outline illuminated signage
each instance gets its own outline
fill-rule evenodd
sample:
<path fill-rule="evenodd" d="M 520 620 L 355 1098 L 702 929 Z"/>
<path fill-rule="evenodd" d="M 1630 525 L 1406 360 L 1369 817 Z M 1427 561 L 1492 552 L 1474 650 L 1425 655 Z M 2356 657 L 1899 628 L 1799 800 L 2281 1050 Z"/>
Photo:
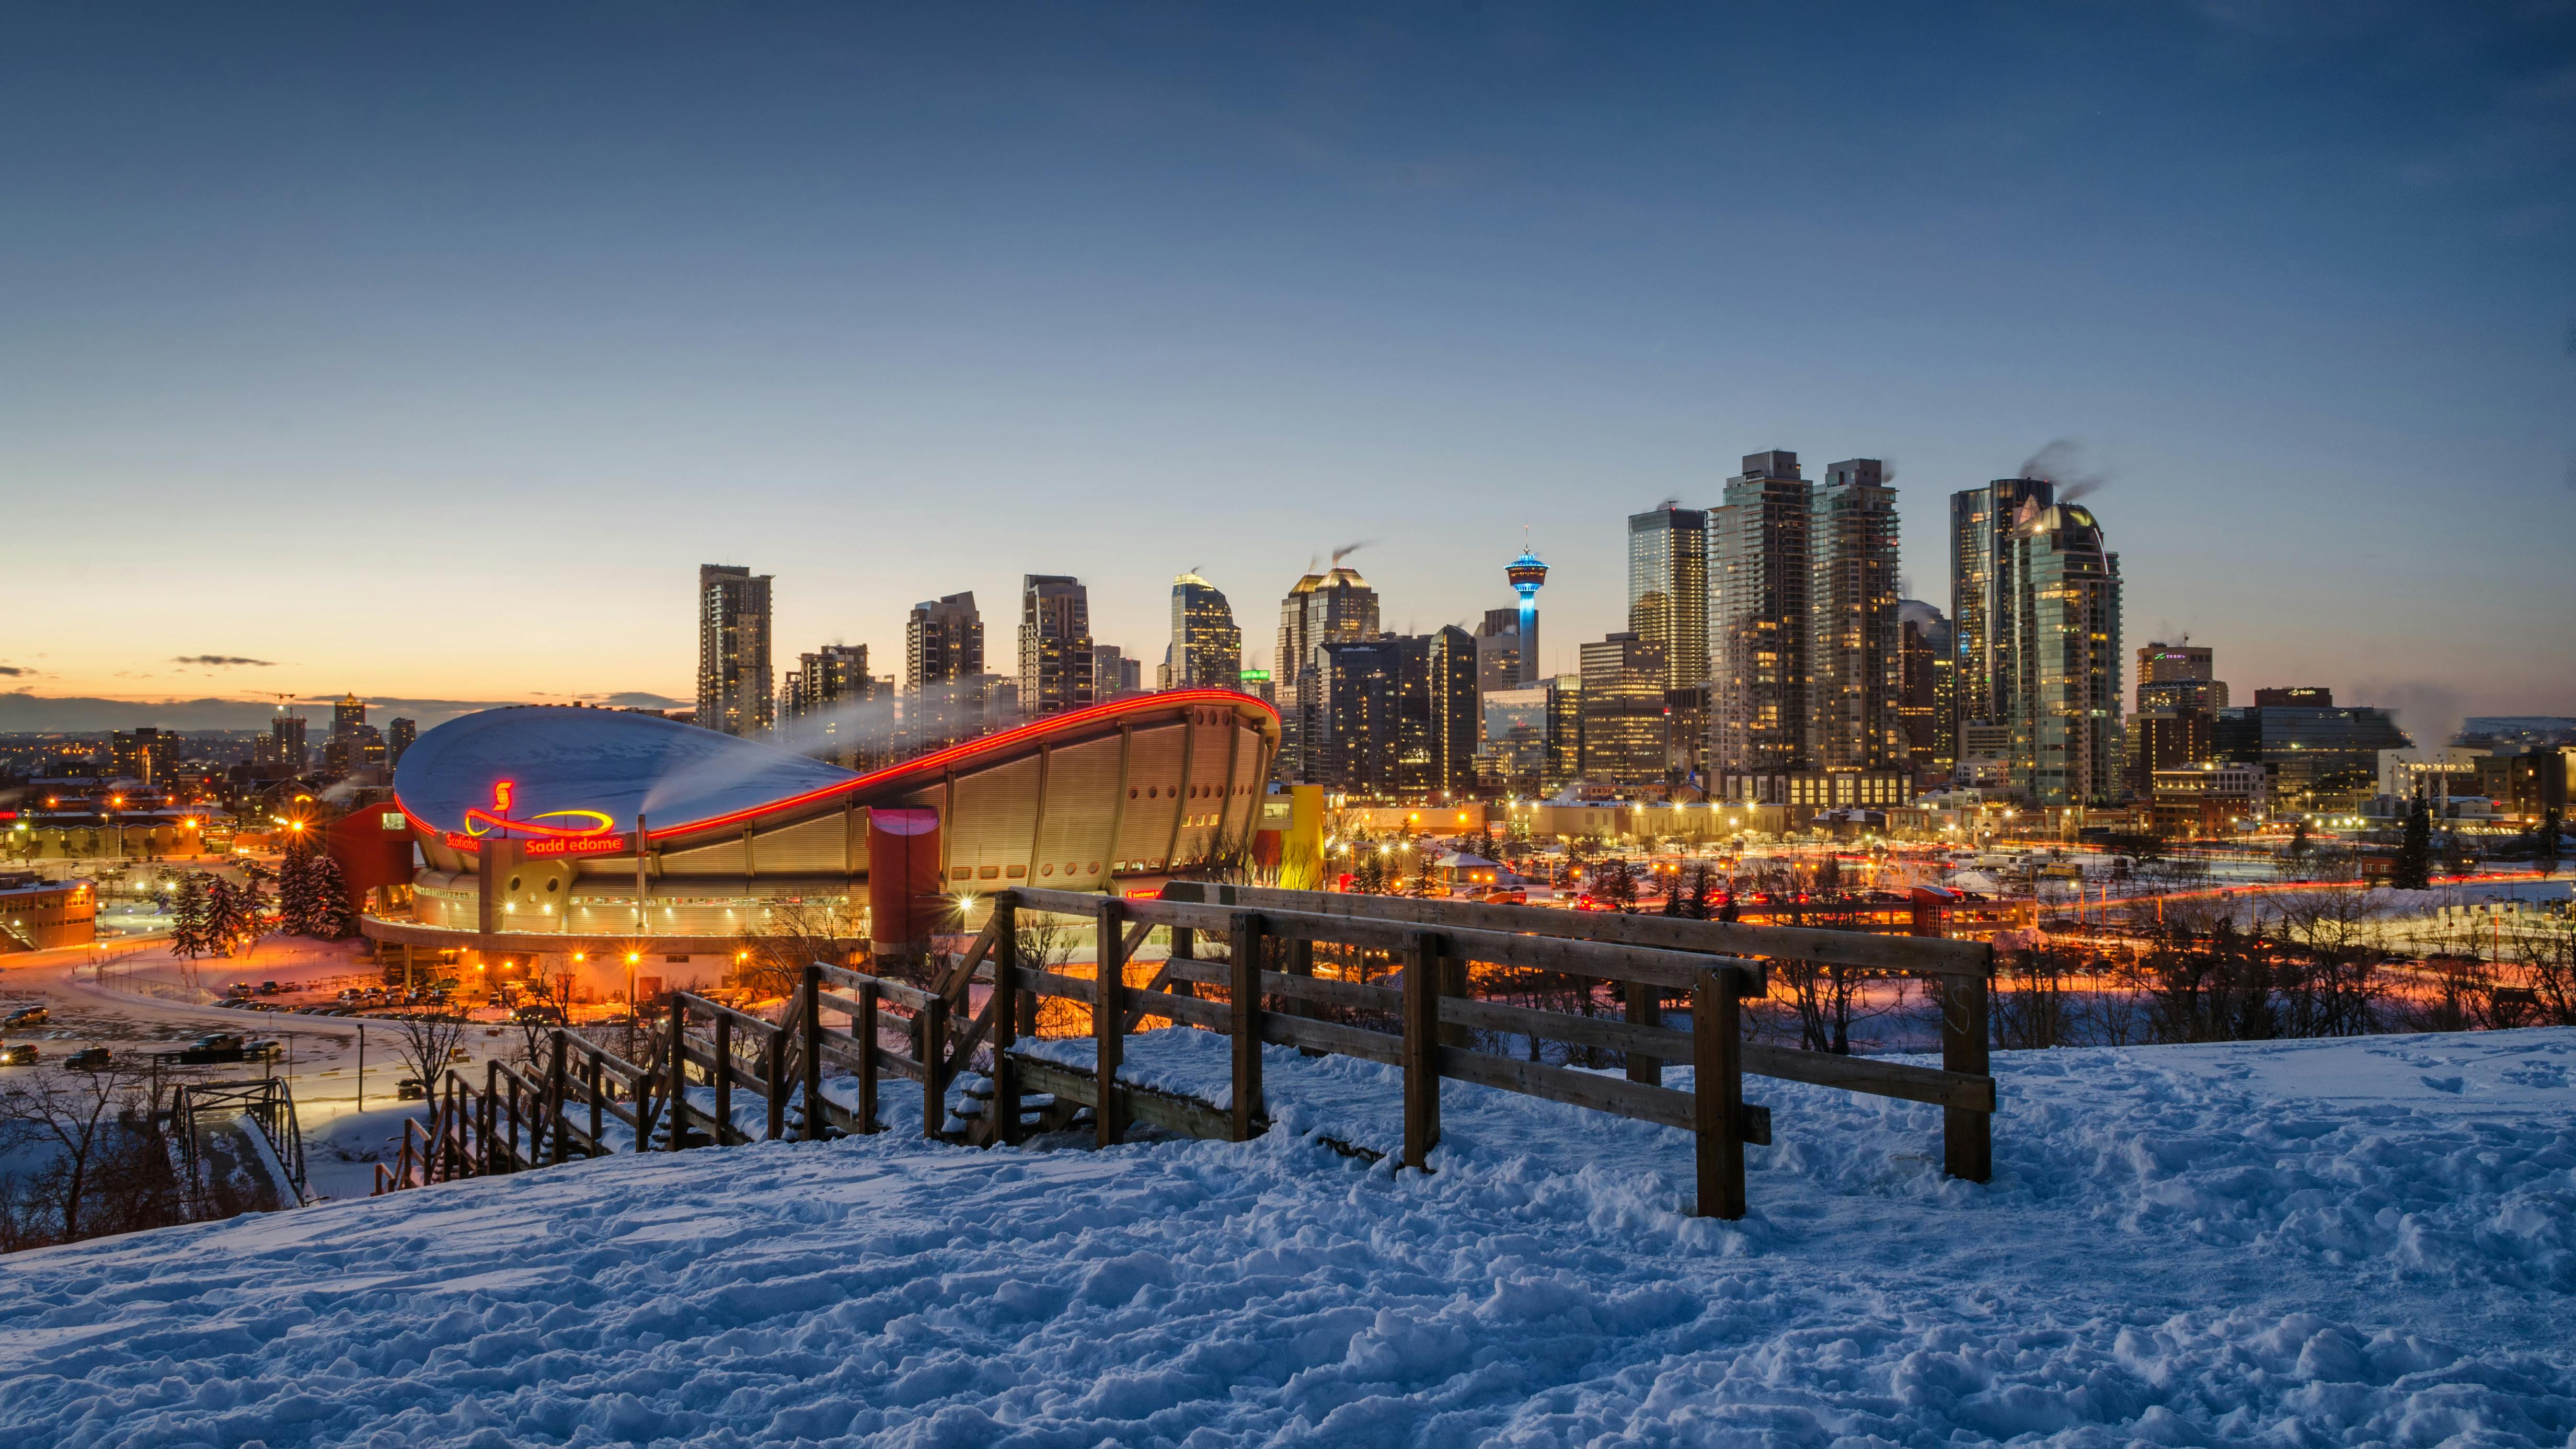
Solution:
<path fill-rule="evenodd" d="M 572 809 L 542 812 L 525 821 L 508 818 L 515 791 L 515 782 L 504 780 L 494 783 L 494 803 L 489 811 L 470 807 L 465 814 L 467 836 L 480 837 L 495 828 L 547 839 L 571 839 L 603 836 L 613 831 L 613 820 L 608 814 L 592 810 Z M 576 820 L 587 822 L 577 827 L 539 823 L 551 820 Z"/>
<path fill-rule="evenodd" d="M 625 854 L 630 848 L 629 838 L 621 833 L 611 835 L 547 838 L 524 843 L 521 854 L 530 858 L 566 856 Z"/>
<path fill-rule="evenodd" d="M 403 814 L 397 810 L 380 814 L 380 827 L 386 830 L 401 830 L 406 828 L 407 822 Z"/>

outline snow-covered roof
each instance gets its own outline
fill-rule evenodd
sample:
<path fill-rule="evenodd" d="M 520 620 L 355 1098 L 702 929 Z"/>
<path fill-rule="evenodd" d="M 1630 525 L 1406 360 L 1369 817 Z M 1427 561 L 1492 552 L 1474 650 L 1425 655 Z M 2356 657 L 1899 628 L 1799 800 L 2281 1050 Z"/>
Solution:
<path fill-rule="evenodd" d="M 422 734 L 403 756 L 393 782 L 402 806 L 438 830 L 462 831 L 467 809 L 492 810 L 496 782 L 509 781 L 514 787 L 508 818 L 530 820 L 553 811 L 580 810 L 605 813 L 616 831 L 632 831 L 638 809 L 647 813 L 656 829 L 729 814 L 853 780 L 854 773 L 765 744 L 644 714 L 555 706 L 512 706 L 465 715 Z"/>

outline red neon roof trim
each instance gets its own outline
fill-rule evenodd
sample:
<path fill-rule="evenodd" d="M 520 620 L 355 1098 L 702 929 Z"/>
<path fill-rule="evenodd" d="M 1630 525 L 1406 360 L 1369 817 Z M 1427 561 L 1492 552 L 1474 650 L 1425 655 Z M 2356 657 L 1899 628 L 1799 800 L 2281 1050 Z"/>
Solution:
<path fill-rule="evenodd" d="M 1151 713 L 1196 704 L 1252 705 L 1277 719 L 1276 708 L 1250 695 L 1219 689 L 1163 691 L 1100 704 L 1044 718 L 1002 733 L 980 737 L 862 775 L 766 804 L 668 827 L 655 827 L 639 835 L 638 848 L 652 841 L 736 824 L 896 781 L 912 774 L 933 772 L 980 755 L 1003 751 L 1118 715 Z M 393 801 L 412 827 L 442 841 L 447 832 L 424 821 L 406 807 L 397 795 Z"/>
<path fill-rule="evenodd" d="M 701 820 L 648 830 L 644 839 L 660 839 L 739 823 L 902 779 L 905 775 L 937 771 L 953 763 L 988 753 L 997 753 L 1090 723 L 1124 714 L 1151 712 L 1198 703 L 1250 704 L 1278 718 L 1275 708 L 1254 697 L 1233 691 L 1209 689 L 1159 692 L 1096 705 L 1039 720 L 999 734 L 985 736 L 786 799 Z"/>

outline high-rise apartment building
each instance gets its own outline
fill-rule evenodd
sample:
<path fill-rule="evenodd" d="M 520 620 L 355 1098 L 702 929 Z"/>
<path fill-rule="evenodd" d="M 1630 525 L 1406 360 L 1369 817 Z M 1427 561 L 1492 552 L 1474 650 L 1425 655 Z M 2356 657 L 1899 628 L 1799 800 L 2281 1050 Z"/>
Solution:
<path fill-rule="evenodd" d="M 1085 586 L 1070 576 L 1024 575 L 1018 646 L 1021 712 L 1034 718 L 1087 706 L 1099 698 Z"/>
<path fill-rule="evenodd" d="M 1632 791 L 1665 785 L 1668 760 L 1665 680 L 1670 669 L 1661 644 L 1624 631 L 1582 646 L 1580 707 L 1582 718 L 1581 777 L 1588 782 Z"/>
<path fill-rule="evenodd" d="M 1829 771 L 1885 769 L 1911 763 L 1898 707 L 1902 680 L 1898 531 L 1894 489 L 1885 483 L 1883 464 L 1872 458 L 1831 463 L 1824 481 L 1813 490 L 1809 541 L 1811 569 L 1807 603 L 1808 729 L 1807 752 L 1810 767 Z"/>
<path fill-rule="evenodd" d="M 1405 711 L 1405 640 L 1374 637 L 1367 640 L 1333 640 L 1320 645 L 1312 678 L 1315 698 L 1309 714 L 1312 724 L 1305 742 L 1310 756 L 1308 781 L 1364 798 L 1394 798 L 1399 792 L 1397 765 Z"/>
<path fill-rule="evenodd" d="M 907 618 L 903 689 L 906 694 L 919 694 L 934 687 L 970 679 L 984 673 L 984 629 L 971 590 L 914 605 Z"/>
<path fill-rule="evenodd" d="M 1947 785 L 1957 762 L 1955 679 L 1955 657 L 1950 624 L 1938 608 L 1926 602 L 1908 599 L 1899 601 L 1901 629 L 1898 713 L 1915 782 L 1922 789 Z"/>
<path fill-rule="evenodd" d="M 398 766 L 403 755 L 416 740 L 418 731 L 415 720 L 398 716 L 389 722 L 388 739 L 388 764 Z"/>
<path fill-rule="evenodd" d="M 1480 732 L 1476 639 L 1460 627 L 1447 626 L 1432 634 L 1403 640 L 1406 679 L 1397 762 L 1397 788 L 1410 799 L 1442 800 L 1463 798 L 1472 793 L 1476 781 L 1475 754 Z"/>
<path fill-rule="evenodd" d="M 1743 457 L 1743 473 L 1727 482 L 1722 505 L 1710 514 L 1711 579 L 1714 603 L 1710 627 L 1717 661 L 1710 768 L 1721 777 L 1731 774 L 1769 775 L 1803 768 L 1807 757 L 1808 707 L 1808 596 L 1814 571 L 1808 542 L 1813 524 L 1812 486 L 1802 477 L 1795 452 L 1772 450 Z"/>
<path fill-rule="evenodd" d="M 871 742 L 883 738 L 886 722 L 863 718 L 856 707 L 874 696 L 877 682 L 869 673 L 866 645 L 833 644 L 799 655 L 798 669 L 787 673 L 778 703 L 777 732 L 781 745 L 852 769 L 874 760 Z"/>
<path fill-rule="evenodd" d="M 1120 646 L 1095 644 L 1092 649 L 1095 698 L 1104 700 L 1142 692 L 1142 660 L 1127 657 Z"/>
<path fill-rule="evenodd" d="M 2054 504 L 2054 485 L 2044 479 L 1997 479 L 1982 487 L 1952 494 L 1950 522 L 1952 592 L 1950 616 L 1955 660 L 1956 730 L 1964 744 L 1968 724 L 1999 724 L 2008 719 L 2007 686 L 2018 673 L 2012 651 L 2020 632 L 2013 613 L 2016 600 L 2006 584 L 2005 562 L 2017 522 Z"/>
<path fill-rule="evenodd" d="M 1326 695 L 1322 649 L 1326 644 L 1374 641 L 1380 634 L 1378 593 L 1353 569 L 1336 566 L 1327 573 L 1304 575 L 1283 600 L 1273 683 L 1282 726 L 1282 741 L 1276 768 L 1281 781 L 1320 784 L 1331 767 L 1320 744 L 1330 737 L 1330 722 L 1322 713 Z"/>
<path fill-rule="evenodd" d="M 2012 736 L 2010 786 L 2039 806 L 2105 804 L 2118 800 L 2123 781 L 2121 590 L 2118 554 L 2105 550 L 2101 528 L 2091 512 L 2078 504 L 2025 509 L 2008 540 L 1996 593 L 2008 597 L 2015 633 L 2007 653 L 2013 672 L 1999 683 Z"/>
<path fill-rule="evenodd" d="M 269 736 L 260 743 L 266 747 L 255 754 L 255 764 L 279 777 L 300 776 L 308 767 L 307 721 L 305 717 L 287 713 L 282 706 L 273 719 Z"/>
<path fill-rule="evenodd" d="M 752 575 L 746 566 L 701 565 L 698 582 L 699 646 L 695 724 L 741 738 L 767 735 L 775 725 L 771 644 L 771 575 Z"/>
<path fill-rule="evenodd" d="M 1175 577 L 1171 594 L 1171 638 L 1157 682 L 1160 688 L 1240 688 L 1242 667 L 1242 636 L 1225 595 L 1194 571 Z"/>
<path fill-rule="evenodd" d="M 1488 609 L 1475 636 L 1479 694 L 1522 688 L 1522 652 L 1517 609 Z"/>
<path fill-rule="evenodd" d="M 1659 646 L 1668 664 L 1667 688 L 1685 688 L 1706 682 L 1709 676 L 1708 513 L 1671 504 L 1628 518 L 1628 631 Z"/>

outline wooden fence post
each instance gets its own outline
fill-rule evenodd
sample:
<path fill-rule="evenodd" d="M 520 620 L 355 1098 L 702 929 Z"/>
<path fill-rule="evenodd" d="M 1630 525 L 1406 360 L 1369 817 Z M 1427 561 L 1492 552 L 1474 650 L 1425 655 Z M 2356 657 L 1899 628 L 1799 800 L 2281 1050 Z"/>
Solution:
<path fill-rule="evenodd" d="M 1661 1027 L 1661 989 L 1642 982 L 1631 981 L 1624 984 L 1625 1018 L 1631 1024 Z M 1632 1050 L 1626 1053 L 1626 1080 L 1652 1085 L 1660 1085 L 1662 1080 L 1661 1059 Z"/>
<path fill-rule="evenodd" d="M 683 1149 L 687 1117 L 685 1102 L 685 1007 L 678 991 L 672 993 L 669 1031 L 667 1138 L 669 1152 Z"/>
<path fill-rule="evenodd" d="M 1402 993 L 1403 1126 L 1404 1138 L 1403 1166 L 1428 1171 L 1427 1160 L 1440 1135 L 1438 982 L 1439 938 L 1428 932 L 1413 932 L 1408 938 Z"/>
<path fill-rule="evenodd" d="M 999 1115 L 994 1125 L 996 1140 L 1006 1145 L 1018 1145 L 1022 1139 L 1018 1065 L 1012 1053 L 1017 1039 L 1019 1002 L 1015 903 L 1007 895 L 996 899 L 991 920 L 995 940 L 988 958 L 993 962 L 993 1097 L 989 1109 Z"/>
<path fill-rule="evenodd" d="M 785 1061 L 791 1034 L 789 1023 L 781 1023 L 772 1027 L 768 1036 L 766 1055 L 763 1064 L 763 1088 L 766 1101 L 765 1140 L 776 1141 L 785 1137 Z"/>
<path fill-rule="evenodd" d="M 860 1133 L 869 1135 L 881 1130 L 878 1116 L 880 987 L 873 979 L 858 987 L 859 1010 L 853 1024 L 860 1060 L 858 1076 L 859 1088 L 858 1112 Z"/>
<path fill-rule="evenodd" d="M 497 1126 L 498 1062 L 487 1062 L 487 1079 L 478 1107 L 478 1126 L 483 1159 L 482 1170 L 485 1175 L 497 1174 L 495 1140 Z"/>
<path fill-rule="evenodd" d="M 811 1142 L 824 1140 L 825 1128 L 823 1116 L 819 993 L 822 979 L 819 964 L 809 963 L 805 969 L 800 1012 L 804 1037 L 802 1067 L 804 1103 L 804 1140 Z"/>
<path fill-rule="evenodd" d="M 1986 976 L 1945 976 L 1941 986 L 1943 1068 L 1948 1071 L 1981 1076 L 1989 1074 L 1989 1002 Z M 1962 1108 L 1943 1108 L 1944 1169 L 1949 1176 L 1982 1183 L 1991 1180 L 1991 1115 Z"/>
<path fill-rule="evenodd" d="M 731 1017 L 718 1011 L 713 1024 L 713 1052 L 715 1063 L 715 1124 L 713 1134 L 715 1146 L 724 1146 L 732 1128 L 732 1084 Z"/>
<path fill-rule="evenodd" d="M 1742 1054 L 1738 973 L 1730 969 L 1704 970 L 1693 988 L 1693 1047 L 1697 1198 L 1694 1215 L 1740 1220 L 1746 1209 L 1742 1131 Z"/>
<path fill-rule="evenodd" d="M 602 1155 L 600 1144 L 603 1131 L 603 1119 L 604 1064 L 595 1056 L 586 1056 L 589 1106 L 589 1124 L 590 1150 L 593 1155 Z"/>
<path fill-rule="evenodd" d="M 1263 1102 L 1261 951 L 1265 935 L 1261 916 L 1242 912 L 1232 920 L 1230 994 L 1231 998 L 1232 1072 L 1231 1134 L 1234 1141 L 1251 1140 L 1256 1118 L 1266 1115 Z"/>
<path fill-rule="evenodd" d="M 1096 909 L 1097 951 L 1094 1016 L 1096 1097 L 1096 1145 L 1105 1149 L 1124 1137 L 1123 1104 L 1115 1083 L 1122 1062 L 1126 999 L 1123 977 L 1124 959 L 1121 936 L 1122 903 L 1113 897 L 1102 901 Z"/>
<path fill-rule="evenodd" d="M 545 1115 L 545 1130 L 550 1136 L 550 1162 L 561 1166 L 568 1160 L 569 1152 L 567 1125 L 567 1045 L 565 1039 L 566 1027 L 557 1027 L 552 1035 L 548 1071 L 548 1103 Z"/>
<path fill-rule="evenodd" d="M 924 1004 L 919 1020 L 922 1045 L 921 1060 L 923 1068 L 923 1134 L 927 1139 L 940 1137 L 947 1113 L 945 1097 L 947 1087 L 948 1001 L 934 992 Z"/>

